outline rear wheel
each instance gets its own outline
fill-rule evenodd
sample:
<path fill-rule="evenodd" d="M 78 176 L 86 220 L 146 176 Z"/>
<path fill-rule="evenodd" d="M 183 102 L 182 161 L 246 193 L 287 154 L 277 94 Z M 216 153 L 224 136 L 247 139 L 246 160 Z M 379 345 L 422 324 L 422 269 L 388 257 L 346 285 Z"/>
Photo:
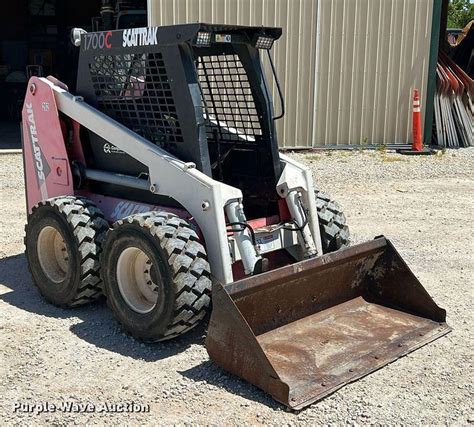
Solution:
<path fill-rule="evenodd" d="M 116 223 L 108 234 L 102 257 L 102 274 L 108 303 L 117 319 L 132 336 L 145 341 L 161 341 L 173 338 L 192 329 L 204 318 L 210 303 L 211 286 L 210 271 L 205 250 L 196 233 L 186 221 L 166 212 L 152 212 L 131 216 Z"/>
<path fill-rule="evenodd" d="M 324 254 L 333 252 L 344 248 L 350 246 L 350 236 L 349 229 L 346 223 L 346 218 L 339 205 L 335 202 L 327 195 L 319 191 L 315 191 L 315 195 L 320 229 L 323 252 Z"/>
<path fill-rule="evenodd" d="M 67 196 L 47 200 L 35 206 L 28 218 L 28 222 L 25 229 L 26 233 L 25 242 L 28 265 L 34 281 L 43 296 L 51 303 L 62 306 L 76 306 L 92 301 L 101 295 L 101 283 L 99 271 L 99 258 L 102 242 L 108 229 L 108 225 L 99 209 L 91 202 L 86 199 Z"/>

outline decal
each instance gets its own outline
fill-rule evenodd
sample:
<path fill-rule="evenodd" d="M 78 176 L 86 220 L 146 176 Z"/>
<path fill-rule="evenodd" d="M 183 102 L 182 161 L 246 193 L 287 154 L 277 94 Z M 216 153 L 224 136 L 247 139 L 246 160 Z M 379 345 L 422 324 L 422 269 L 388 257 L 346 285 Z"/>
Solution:
<path fill-rule="evenodd" d="M 215 39 L 217 43 L 231 43 L 232 41 L 232 36 L 227 34 L 216 34 Z"/>
<path fill-rule="evenodd" d="M 111 215 L 112 219 L 115 220 L 121 219 L 129 216 L 135 214 L 148 212 L 153 209 L 151 206 L 125 201 L 121 201 L 123 202 L 118 203 L 115 208 Z"/>
<path fill-rule="evenodd" d="M 147 46 L 154 45 L 158 44 L 157 34 L 158 28 L 154 27 L 155 28 L 139 28 L 127 29 L 123 31 L 123 47 L 130 47 Z"/>
<path fill-rule="evenodd" d="M 35 118 L 32 103 L 26 103 L 25 105 L 28 118 L 28 124 L 30 141 L 36 174 L 38 186 L 40 188 L 43 198 L 47 198 L 46 183 L 46 179 L 50 172 L 50 168 L 44 156 L 40 147 L 39 142 Z"/>
<path fill-rule="evenodd" d="M 121 150 L 112 144 L 106 143 L 103 145 L 103 149 L 104 153 L 109 154 L 124 154 L 124 151 Z"/>
<path fill-rule="evenodd" d="M 108 49 L 112 48 L 112 45 L 110 41 L 110 37 L 112 36 L 112 32 L 110 31 L 106 33 L 105 38 L 105 47 Z"/>
<path fill-rule="evenodd" d="M 83 45 L 85 50 L 96 49 L 101 49 L 105 48 L 109 49 L 113 47 L 112 46 L 110 39 L 112 35 L 111 31 L 106 33 L 102 32 L 98 33 L 88 33 L 84 34 L 84 41 Z"/>
<path fill-rule="evenodd" d="M 256 241 L 257 245 L 259 245 L 260 249 L 260 250 L 265 251 L 273 250 L 275 247 L 275 242 L 278 238 L 278 233 L 273 233 L 275 234 L 270 234 L 257 236 Z"/>
<path fill-rule="evenodd" d="M 47 102 L 43 102 L 41 106 L 42 106 L 42 110 L 46 112 L 49 112 L 49 103 Z"/>

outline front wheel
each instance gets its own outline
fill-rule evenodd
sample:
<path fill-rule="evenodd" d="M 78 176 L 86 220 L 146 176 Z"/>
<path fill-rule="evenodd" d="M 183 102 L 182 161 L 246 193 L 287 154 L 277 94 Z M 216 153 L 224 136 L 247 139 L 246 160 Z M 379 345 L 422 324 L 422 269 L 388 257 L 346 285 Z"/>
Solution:
<path fill-rule="evenodd" d="M 102 274 L 107 300 L 116 318 L 130 334 L 136 338 L 150 342 L 168 340 L 186 332 L 195 327 L 203 319 L 210 304 L 211 285 L 210 272 L 205 250 L 196 233 L 186 221 L 166 212 L 150 212 L 131 216 L 117 222 L 107 236 L 102 257 Z"/>

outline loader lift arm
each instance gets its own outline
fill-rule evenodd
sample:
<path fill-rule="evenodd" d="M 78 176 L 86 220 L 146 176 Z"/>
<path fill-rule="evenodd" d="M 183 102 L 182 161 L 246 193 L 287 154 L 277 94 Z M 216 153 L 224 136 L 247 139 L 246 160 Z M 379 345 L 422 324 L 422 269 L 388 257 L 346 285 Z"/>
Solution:
<path fill-rule="evenodd" d="M 181 161 L 93 107 L 84 102 L 82 97 L 73 95 L 45 78 L 35 79 L 29 83 L 37 86 L 36 90 L 45 85 L 48 89 L 53 91 L 58 110 L 108 141 L 112 141 L 115 146 L 133 157 L 149 169 L 149 179 L 148 184 L 150 192 L 170 196 L 184 206 L 197 221 L 208 243 L 208 255 L 213 267 L 213 275 L 223 283 L 233 282 L 231 264 L 226 234 L 226 225 L 222 213 L 226 205 L 232 200 L 242 200 L 242 195 L 241 191 L 216 181 L 196 169 L 194 164 Z"/>

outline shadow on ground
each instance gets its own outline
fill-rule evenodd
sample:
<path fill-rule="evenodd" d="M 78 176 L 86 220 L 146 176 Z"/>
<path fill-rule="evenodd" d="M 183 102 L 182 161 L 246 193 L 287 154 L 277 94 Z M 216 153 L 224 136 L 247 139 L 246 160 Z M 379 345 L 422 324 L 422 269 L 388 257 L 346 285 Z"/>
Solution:
<path fill-rule="evenodd" d="M 96 346 L 125 356 L 150 362 L 161 360 L 175 356 L 184 351 L 193 344 L 203 345 L 207 325 L 206 321 L 189 333 L 180 338 L 168 342 L 152 344 L 141 343 L 124 333 L 107 306 L 104 298 L 92 304 L 78 308 L 66 309 L 54 306 L 44 300 L 35 286 L 28 271 L 26 258 L 24 254 L 0 259 L 0 284 L 9 289 L 4 293 L 0 295 L 0 301 L 31 313 L 52 318 L 60 319 L 79 318 L 81 322 L 73 324 L 70 328 L 71 332 L 81 339 Z M 284 407 L 273 400 L 266 394 L 250 384 L 224 371 L 209 360 L 188 370 L 179 372 L 183 376 L 193 381 L 207 383 L 223 389 L 231 393 L 263 404 L 274 409 Z"/>
<path fill-rule="evenodd" d="M 274 400 L 267 394 L 251 384 L 223 370 L 210 360 L 208 360 L 192 368 L 185 371 L 179 371 L 180 374 L 187 378 L 199 383 L 202 382 L 213 385 L 230 393 L 252 401 L 260 403 L 272 409 L 289 410 L 283 405 Z"/>
<path fill-rule="evenodd" d="M 11 290 L 0 295 L 0 300 L 10 305 L 37 315 L 60 319 L 77 318 L 83 321 L 70 326 L 70 331 L 85 341 L 96 346 L 128 357 L 150 361 L 162 360 L 176 355 L 184 351 L 192 344 L 204 344 L 205 325 L 202 324 L 189 333 L 180 338 L 168 342 L 151 344 L 140 343 L 125 333 L 114 319 L 103 298 L 92 304 L 76 308 L 66 309 L 54 306 L 44 300 L 35 286 L 28 271 L 26 258 L 24 254 L 0 259 L 0 284 Z"/>

